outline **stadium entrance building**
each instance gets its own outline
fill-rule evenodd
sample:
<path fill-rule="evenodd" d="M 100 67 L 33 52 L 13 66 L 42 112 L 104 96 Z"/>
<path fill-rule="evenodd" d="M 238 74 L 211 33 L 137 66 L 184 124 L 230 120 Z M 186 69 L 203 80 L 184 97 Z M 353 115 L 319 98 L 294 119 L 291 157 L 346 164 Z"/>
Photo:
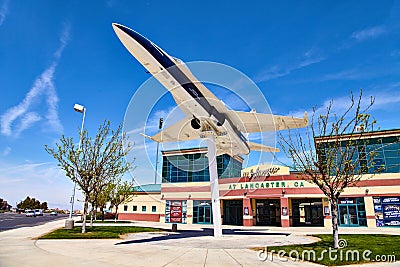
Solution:
<path fill-rule="evenodd" d="M 260 165 L 242 169 L 243 158 L 220 155 L 217 159 L 221 205 L 222 223 L 226 225 L 294 227 L 299 226 L 320 226 L 331 227 L 331 213 L 329 201 L 317 186 L 304 180 L 297 173 L 291 173 L 287 167 L 275 165 Z M 367 149 L 373 149 L 377 152 L 376 163 L 385 167 L 383 173 L 372 176 L 367 172 L 364 179 L 355 187 L 346 188 L 339 200 L 339 225 L 350 227 L 373 227 L 400 226 L 400 130 L 391 130 L 365 134 L 364 139 L 368 140 L 360 150 Z M 190 149 L 163 151 L 162 182 L 160 191 L 150 193 L 155 194 L 153 200 L 159 201 L 156 212 L 158 216 L 152 215 L 155 220 L 168 223 L 209 224 L 213 223 L 207 152 L 207 148 L 194 148 Z M 140 201 L 141 194 L 137 194 L 134 205 L 141 206 Z M 128 208 L 120 207 L 121 214 L 132 209 L 128 204 Z M 328 141 L 322 138 L 315 143 Z M 124 218 L 134 217 L 125 214 Z"/>
<path fill-rule="evenodd" d="M 329 220 L 329 203 L 320 190 L 314 185 L 301 179 L 296 175 L 290 173 L 288 167 L 273 165 L 261 165 L 242 169 L 243 158 L 237 157 L 231 157 L 227 155 L 217 156 L 217 162 L 221 203 L 222 223 L 226 225 L 238 225 L 251 226 L 255 225 L 270 226 L 324 226 L 324 219 Z M 163 180 L 161 188 L 161 199 L 166 202 L 165 222 L 208 224 L 212 224 L 212 212 L 208 168 L 208 160 L 206 156 L 207 148 L 197 148 L 193 149 L 163 151 L 163 168 L 162 172 Z"/>

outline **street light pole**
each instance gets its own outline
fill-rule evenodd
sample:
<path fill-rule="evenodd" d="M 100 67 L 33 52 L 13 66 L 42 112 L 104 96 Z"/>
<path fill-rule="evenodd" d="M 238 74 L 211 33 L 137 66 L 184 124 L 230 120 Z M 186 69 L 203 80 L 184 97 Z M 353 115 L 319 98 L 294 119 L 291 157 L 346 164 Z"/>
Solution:
<path fill-rule="evenodd" d="M 157 142 L 156 156 L 156 160 L 155 173 L 154 184 L 157 184 L 157 178 L 158 172 L 157 174 L 158 167 L 159 149 L 159 142 Z M 159 121 L 159 130 L 163 129 L 162 128 L 163 122 L 163 118 L 160 118 Z"/>
<path fill-rule="evenodd" d="M 74 109 L 76 112 L 83 113 L 82 121 L 81 125 L 79 142 L 78 147 L 78 151 L 81 149 L 82 137 L 84 126 L 85 117 L 86 113 L 86 108 L 83 106 L 78 104 L 74 104 Z M 74 223 L 73 222 L 72 217 L 74 205 L 75 196 L 76 188 L 76 181 L 74 184 L 73 193 L 71 199 L 71 208 L 69 216 L 69 218 L 66 222 L 66 228 L 73 228 Z"/>

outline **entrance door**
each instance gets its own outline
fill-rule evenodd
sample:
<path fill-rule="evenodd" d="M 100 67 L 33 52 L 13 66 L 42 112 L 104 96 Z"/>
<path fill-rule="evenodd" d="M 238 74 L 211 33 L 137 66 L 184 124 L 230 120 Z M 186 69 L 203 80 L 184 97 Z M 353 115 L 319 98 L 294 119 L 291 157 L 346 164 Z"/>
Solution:
<path fill-rule="evenodd" d="M 312 225 L 323 225 L 322 207 L 322 205 L 310 205 L 310 212 L 309 210 L 310 216 L 309 221 L 310 221 Z"/>
<path fill-rule="evenodd" d="M 198 223 L 202 223 L 209 224 L 211 223 L 211 207 L 209 206 L 199 206 L 198 209 L 198 217 L 197 219 Z"/>
<path fill-rule="evenodd" d="M 256 218 L 257 225 L 276 226 L 281 226 L 280 209 L 280 200 L 272 199 L 269 199 L 265 200 L 256 200 L 257 211 Z"/>
<path fill-rule="evenodd" d="M 224 224 L 233 225 L 243 225 L 243 201 L 241 200 L 224 200 L 223 204 L 224 208 Z"/>
<path fill-rule="evenodd" d="M 193 223 L 206 224 L 211 224 L 212 222 L 212 212 L 211 201 L 207 201 L 205 200 L 201 201 L 197 200 L 193 200 Z"/>
<path fill-rule="evenodd" d="M 292 220 L 293 226 L 323 226 L 323 218 L 322 203 L 321 199 L 292 199 Z"/>
<path fill-rule="evenodd" d="M 339 211 L 340 225 L 343 226 L 359 226 L 358 218 L 357 213 L 357 205 L 352 205 L 346 204 L 348 205 L 339 205 Z"/>

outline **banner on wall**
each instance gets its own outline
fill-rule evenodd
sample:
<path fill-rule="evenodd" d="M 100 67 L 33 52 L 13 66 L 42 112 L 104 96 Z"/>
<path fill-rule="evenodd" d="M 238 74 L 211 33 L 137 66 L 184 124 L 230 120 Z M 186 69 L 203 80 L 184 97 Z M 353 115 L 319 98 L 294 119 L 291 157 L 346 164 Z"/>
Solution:
<path fill-rule="evenodd" d="M 166 202 L 165 217 L 165 222 L 168 223 L 187 223 L 187 201 L 185 200 L 167 200 Z"/>
<path fill-rule="evenodd" d="M 376 222 L 376 226 L 380 227 L 385 226 L 400 226 L 400 197 L 374 197 L 373 199 L 375 215 Z"/>

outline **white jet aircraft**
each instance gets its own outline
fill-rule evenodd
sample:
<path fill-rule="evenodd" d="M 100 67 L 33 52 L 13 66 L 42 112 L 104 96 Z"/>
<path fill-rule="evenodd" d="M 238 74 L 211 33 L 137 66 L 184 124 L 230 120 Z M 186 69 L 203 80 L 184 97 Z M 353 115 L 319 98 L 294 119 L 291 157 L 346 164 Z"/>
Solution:
<path fill-rule="evenodd" d="M 144 136 L 158 143 L 194 140 L 210 136 L 214 137 L 216 148 L 216 155 L 227 154 L 232 156 L 241 154 L 246 155 L 252 150 L 272 152 L 278 152 L 278 149 L 249 141 L 245 138 L 244 133 L 263 132 L 305 127 L 309 124 L 306 112 L 303 118 L 297 118 L 252 112 L 246 112 L 230 110 L 192 74 L 188 67 L 180 60 L 169 55 L 156 45 L 135 31 L 119 24 L 113 23 L 113 28 L 118 37 L 127 49 L 172 95 L 176 103 L 185 114 L 186 118 L 161 131 L 153 136 Z"/>

